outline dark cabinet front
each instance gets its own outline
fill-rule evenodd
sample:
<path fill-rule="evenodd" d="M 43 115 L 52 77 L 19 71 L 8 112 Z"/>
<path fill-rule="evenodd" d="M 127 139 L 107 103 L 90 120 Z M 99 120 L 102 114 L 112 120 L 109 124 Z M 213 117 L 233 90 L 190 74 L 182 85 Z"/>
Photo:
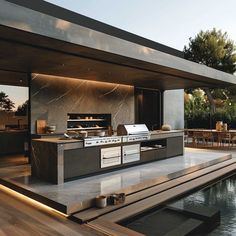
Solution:
<path fill-rule="evenodd" d="M 100 157 L 99 159 L 100 153 L 100 148 L 98 147 L 93 147 L 89 148 L 83 148 L 79 149 L 65 150 L 64 153 L 64 179 L 66 179 L 89 174 L 100 171 Z"/>
<path fill-rule="evenodd" d="M 183 138 L 181 135 L 180 137 L 176 137 L 168 138 L 167 141 L 167 148 L 166 157 L 172 157 L 174 156 L 183 155 Z"/>
<path fill-rule="evenodd" d="M 0 155 L 20 154 L 22 154 L 24 153 L 24 143 L 27 142 L 28 137 L 28 133 L 26 132 L 1 132 L 0 135 Z"/>

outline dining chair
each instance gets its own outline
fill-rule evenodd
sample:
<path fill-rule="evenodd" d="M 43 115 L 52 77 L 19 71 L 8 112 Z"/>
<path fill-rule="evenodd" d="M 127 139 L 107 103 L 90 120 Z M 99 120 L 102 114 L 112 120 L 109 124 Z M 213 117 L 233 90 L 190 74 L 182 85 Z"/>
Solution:
<path fill-rule="evenodd" d="M 193 134 L 193 145 L 195 146 L 199 144 L 200 144 L 200 142 L 204 143 L 204 141 L 203 132 L 201 131 L 194 131 Z"/>
<path fill-rule="evenodd" d="M 209 145 L 208 144 L 209 141 L 213 147 L 214 141 L 214 136 L 212 132 L 210 131 L 202 131 L 203 140 L 205 145 Z"/>
<path fill-rule="evenodd" d="M 185 143 L 189 144 L 189 142 L 193 142 L 193 131 L 186 129 L 184 131 L 184 139 Z"/>
<path fill-rule="evenodd" d="M 231 132 L 231 142 L 232 148 L 233 146 L 236 142 L 236 132 Z"/>
<path fill-rule="evenodd" d="M 228 147 L 230 147 L 231 141 L 231 136 L 230 132 L 224 131 L 220 132 L 219 131 L 218 137 L 219 141 L 219 145 L 224 147 L 224 144 L 228 143 Z"/>

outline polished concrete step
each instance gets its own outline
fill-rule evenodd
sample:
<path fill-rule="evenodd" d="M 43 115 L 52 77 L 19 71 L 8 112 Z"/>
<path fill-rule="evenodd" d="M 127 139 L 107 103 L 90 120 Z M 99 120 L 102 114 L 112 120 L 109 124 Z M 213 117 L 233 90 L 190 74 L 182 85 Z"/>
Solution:
<path fill-rule="evenodd" d="M 236 163 L 236 159 L 232 159 L 225 161 L 206 168 L 192 172 L 194 173 L 184 175 L 178 178 L 173 179 L 165 182 L 142 190 L 134 193 L 132 194 L 127 195 L 125 203 L 117 205 L 111 205 L 101 209 L 94 207 L 88 209 L 77 213 L 72 216 L 75 220 L 79 220 L 77 221 L 83 222 L 91 220 L 103 215 L 107 214 L 111 212 L 119 212 L 115 210 L 117 210 L 125 207 L 137 202 L 137 203 L 141 200 L 154 196 L 165 191 L 171 191 L 171 189 L 180 186 L 185 183 L 190 183 L 188 182 L 198 179 L 196 178 L 207 176 L 207 174 L 212 173 L 216 171 L 221 170 L 228 167 L 229 169 Z M 177 197 L 177 193 L 176 191 L 176 195 Z M 190 191 L 192 188 L 191 186 Z"/>
<path fill-rule="evenodd" d="M 31 174 L 16 177 L 9 174 L 6 178 L 2 177 L 0 183 L 57 210 L 69 215 L 82 210 L 88 209 L 94 206 L 94 200 L 97 195 L 110 194 L 116 192 L 124 192 L 128 196 L 146 189 L 159 185 L 168 181 L 206 168 L 231 159 L 231 154 L 227 153 L 204 152 L 199 150 L 198 151 L 186 149 L 185 155 L 175 157 L 161 161 L 157 161 L 108 173 L 75 180 L 59 185 L 55 185 L 41 181 L 29 175 Z"/>
<path fill-rule="evenodd" d="M 102 220 L 103 219 L 108 220 L 112 222 L 118 222 L 134 216 L 144 212 L 160 204 L 173 199 L 210 182 L 227 174 L 236 170 L 236 162 L 233 161 L 227 165 L 219 169 L 217 169 L 199 177 L 194 178 L 184 183 L 180 183 L 174 187 L 151 196 L 122 208 L 100 216 Z"/>

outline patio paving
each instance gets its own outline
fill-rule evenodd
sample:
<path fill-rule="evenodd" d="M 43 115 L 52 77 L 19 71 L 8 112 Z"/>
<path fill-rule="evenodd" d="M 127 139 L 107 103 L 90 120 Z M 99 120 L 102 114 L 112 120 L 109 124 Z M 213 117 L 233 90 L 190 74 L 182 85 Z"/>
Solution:
<path fill-rule="evenodd" d="M 208 150 L 204 150 L 187 148 L 184 155 L 132 167 L 103 174 L 75 180 L 59 185 L 55 185 L 41 181 L 30 176 L 29 171 L 29 167 L 26 168 L 25 174 L 16 177 L 14 170 L 14 175 L 12 178 L 9 173 L 6 177 L 1 176 L 1 183 L 43 203 L 67 214 L 71 214 L 80 210 L 88 208 L 92 206 L 97 195 L 114 193 L 115 192 L 123 192 L 129 194 L 169 180 L 198 170 L 227 160 L 231 158 L 231 154 L 226 152 L 219 152 Z"/>

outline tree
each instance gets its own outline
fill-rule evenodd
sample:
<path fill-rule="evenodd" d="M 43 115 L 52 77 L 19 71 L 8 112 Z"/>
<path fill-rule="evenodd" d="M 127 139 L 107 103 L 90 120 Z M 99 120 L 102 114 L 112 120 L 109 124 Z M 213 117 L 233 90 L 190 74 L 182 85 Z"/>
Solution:
<path fill-rule="evenodd" d="M 28 111 L 28 100 L 26 100 L 22 105 L 18 106 L 17 111 L 16 109 L 15 115 L 22 116 L 26 116 Z"/>
<path fill-rule="evenodd" d="M 7 94 L 2 91 L 1 93 L 0 91 L 0 110 L 8 111 L 12 111 L 15 106 L 14 107 L 14 102 L 12 102 L 9 98 Z"/>
<path fill-rule="evenodd" d="M 184 57 L 189 60 L 202 64 L 203 64 L 216 69 L 233 74 L 236 70 L 236 50 L 233 40 L 229 39 L 227 33 L 224 33 L 220 30 L 217 31 L 215 28 L 213 30 L 204 32 L 205 31 L 200 31 L 194 39 L 190 38 L 188 47 L 184 45 Z"/>
<path fill-rule="evenodd" d="M 189 38 L 189 43 L 188 47 L 184 45 L 184 57 L 189 60 L 220 70 L 232 74 L 236 72 L 236 48 L 233 41 L 229 39 L 227 33 L 224 33 L 220 30 L 217 31 L 214 27 L 212 31 L 201 31 L 197 34 L 195 38 Z M 214 101 L 213 95 L 218 94 L 212 90 L 208 88 L 203 88 L 206 94 L 211 105 L 212 110 L 214 113 L 216 109 Z M 221 90 L 220 93 L 228 94 L 229 90 Z M 232 89 L 233 91 L 236 89 Z"/>

